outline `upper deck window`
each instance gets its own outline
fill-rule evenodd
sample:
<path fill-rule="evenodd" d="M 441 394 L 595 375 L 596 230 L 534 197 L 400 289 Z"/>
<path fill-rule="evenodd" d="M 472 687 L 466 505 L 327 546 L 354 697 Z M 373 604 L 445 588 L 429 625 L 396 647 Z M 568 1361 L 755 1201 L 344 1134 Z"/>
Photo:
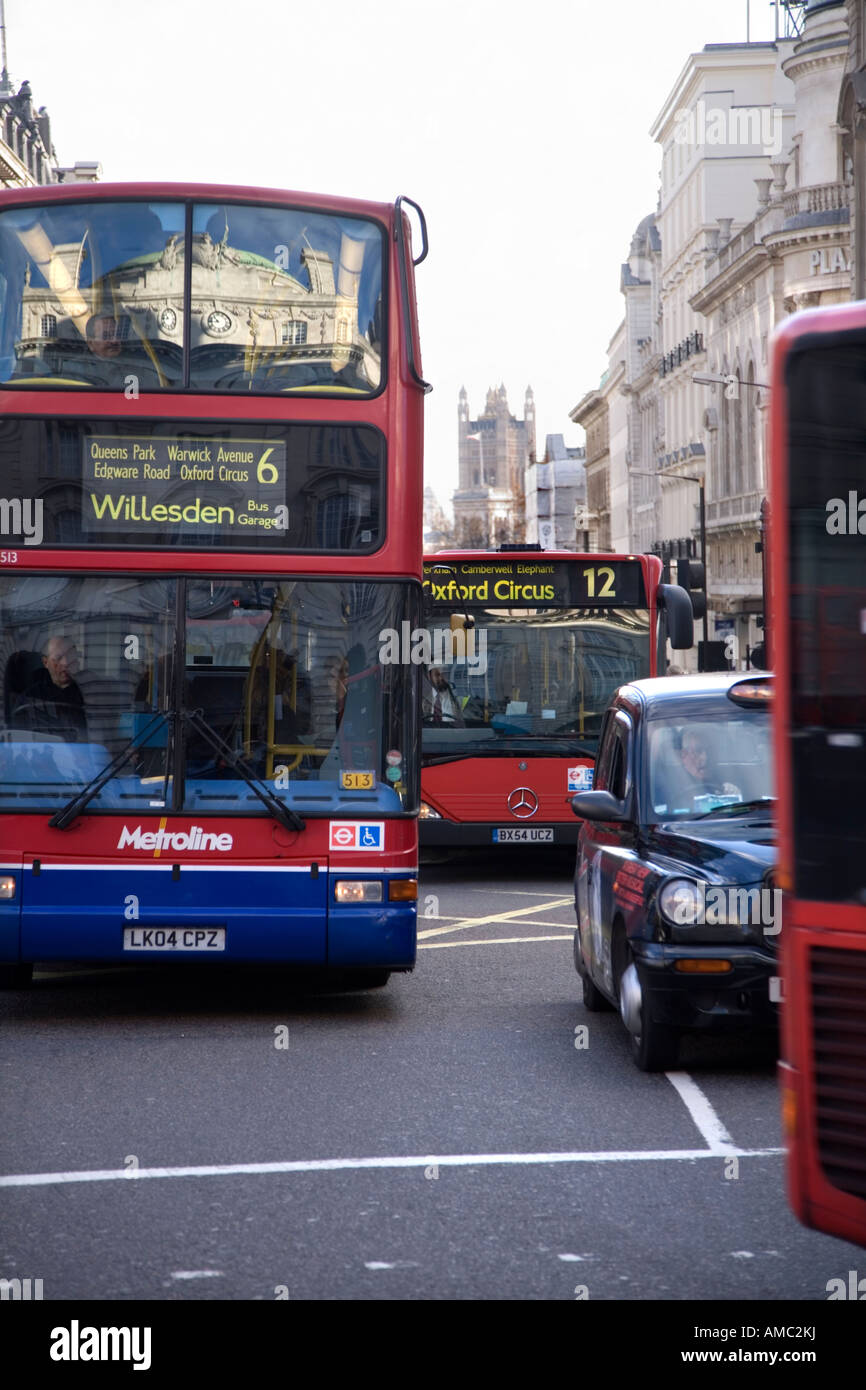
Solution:
<path fill-rule="evenodd" d="M 382 338 L 383 228 L 372 222 L 293 208 L 238 204 L 91 201 L 12 209 L 0 214 L 0 381 L 17 385 L 135 391 L 181 390 L 280 394 L 296 392 L 363 396 L 377 393 L 383 381 Z"/>

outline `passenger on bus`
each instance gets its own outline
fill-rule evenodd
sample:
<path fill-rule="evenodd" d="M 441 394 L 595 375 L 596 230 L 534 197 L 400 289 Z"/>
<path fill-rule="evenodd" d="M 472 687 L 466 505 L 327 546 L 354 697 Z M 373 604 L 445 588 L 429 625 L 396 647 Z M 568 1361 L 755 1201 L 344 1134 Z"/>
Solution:
<path fill-rule="evenodd" d="M 24 700 L 15 713 L 24 718 L 27 727 L 36 732 L 58 734 L 68 741 L 87 741 L 87 722 L 83 696 L 73 674 L 79 669 L 79 658 L 74 643 L 66 636 L 56 635 L 49 638 L 43 647 L 42 662 L 44 666 L 24 693 Z"/>

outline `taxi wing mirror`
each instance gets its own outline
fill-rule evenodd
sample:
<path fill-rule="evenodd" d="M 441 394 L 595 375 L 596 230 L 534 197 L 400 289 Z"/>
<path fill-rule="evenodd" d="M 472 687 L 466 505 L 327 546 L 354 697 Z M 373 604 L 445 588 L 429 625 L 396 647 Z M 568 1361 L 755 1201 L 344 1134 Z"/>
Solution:
<path fill-rule="evenodd" d="M 613 796 L 610 792 L 603 790 L 590 790 L 577 793 L 571 800 L 571 807 L 575 816 L 582 819 L 594 821 L 621 822 L 629 819 L 625 802 Z"/>

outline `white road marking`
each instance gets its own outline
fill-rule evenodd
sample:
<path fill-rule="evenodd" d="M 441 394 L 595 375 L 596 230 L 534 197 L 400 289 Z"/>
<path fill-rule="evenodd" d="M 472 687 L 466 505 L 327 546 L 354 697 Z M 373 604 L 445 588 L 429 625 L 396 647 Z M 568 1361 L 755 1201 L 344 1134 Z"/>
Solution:
<path fill-rule="evenodd" d="M 419 942 L 417 950 L 499 944 L 508 944 L 526 942 L 551 941 L 564 941 L 569 939 L 571 932 L 568 936 L 562 934 L 554 936 L 535 936 L 512 938 L 493 938 L 474 940 Z"/>
<path fill-rule="evenodd" d="M 224 1277 L 223 1271 L 209 1270 L 200 1270 L 198 1271 L 180 1271 L 172 1272 L 170 1277 L 175 1280 L 188 1280 L 219 1277 Z"/>
<path fill-rule="evenodd" d="M 523 890 L 504 890 L 496 888 L 496 896 L 527 896 L 548 897 L 551 890 L 543 891 L 537 890 L 533 891 Z M 490 888 L 484 888 L 460 887 L 460 892 L 472 892 L 481 893 L 488 897 L 490 896 Z M 568 900 L 573 901 L 573 898 Z"/>
<path fill-rule="evenodd" d="M 443 935 L 458 931 L 471 929 L 483 924 L 461 919 L 457 925 L 437 929 L 419 930 L 418 935 L 418 940 L 426 939 L 430 937 Z M 574 924 L 560 923 L 554 921 L 525 918 L 520 921 L 519 926 L 538 926 L 550 928 L 558 928 L 574 936 Z"/>
<path fill-rule="evenodd" d="M 421 933 L 425 936 L 441 934 L 456 930 L 469 929 L 495 923 L 510 922 L 517 918 L 530 916 L 533 912 L 549 910 L 562 907 L 573 903 L 573 898 L 559 898 L 544 904 L 536 904 L 530 907 L 475 918 L 465 917 L 461 925 L 433 928 L 429 932 Z"/>
<path fill-rule="evenodd" d="M 705 1094 L 686 1072 L 672 1071 L 666 1074 L 669 1081 L 678 1092 L 696 1127 L 712 1152 L 717 1155 L 729 1155 L 737 1152 L 734 1142 Z"/>
<path fill-rule="evenodd" d="M 397 1266 L 393 1263 L 384 1262 L 378 1261 L 364 1261 L 365 1268 L 376 1271 L 379 1270 L 394 1270 Z"/>
<path fill-rule="evenodd" d="M 355 1170 L 427 1168 L 432 1166 L 447 1167 L 533 1166 L 572 1164 L 650 1162 L 691 1162 L 704 1159 L 718 1159 L 719 1153 L 706 1149 L 676 1149 L 672 1150 L 508 1153 L 372 1157 L 153 1168 L 136 1170 L 136 1183 L 150 1179 L 262 1175 Z M 129 1182 L 129 1169 L 79 1170 L 49 1173 L 0 1175 L 0 1188 L 37 1187 L 79 1183 L 106 1182 Z M 768 1148 L 749 1150 L 734 1148 L 730 1153 L 739 1158 L 758 1158 L 784 1155 L 784 1148 Z"/>

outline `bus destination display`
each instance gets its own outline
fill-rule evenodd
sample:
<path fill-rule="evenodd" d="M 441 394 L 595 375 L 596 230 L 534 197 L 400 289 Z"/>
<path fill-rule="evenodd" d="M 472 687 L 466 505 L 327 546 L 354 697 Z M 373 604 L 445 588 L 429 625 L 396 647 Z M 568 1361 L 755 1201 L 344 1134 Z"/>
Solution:
<path fill-rule="evenodd" d="M 488 561 L 425 561 L 423 585 L 427 604 L 446 606 L 528 608 L 548 607 L 557 608 L 646 607 L 645 591 L 640 563 L 602 557 L 577 558 L 574 562 L 557 560 L 492 558 Z"/>
<path fill-rule="evenodd" d="M 82 439 L 83 531 L 93 537 L 122 529 L 132 535 L 170 532 L 178 537 L 218 533 L 242 538 L 266 532 L 285 534 L 289 520 L 286 502 L 286 443 L 234 438 L 183 438 L 86 434 Z"/>

